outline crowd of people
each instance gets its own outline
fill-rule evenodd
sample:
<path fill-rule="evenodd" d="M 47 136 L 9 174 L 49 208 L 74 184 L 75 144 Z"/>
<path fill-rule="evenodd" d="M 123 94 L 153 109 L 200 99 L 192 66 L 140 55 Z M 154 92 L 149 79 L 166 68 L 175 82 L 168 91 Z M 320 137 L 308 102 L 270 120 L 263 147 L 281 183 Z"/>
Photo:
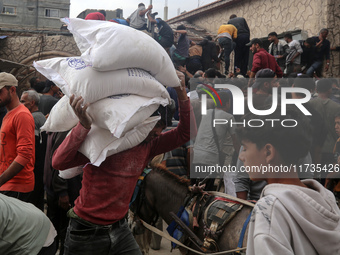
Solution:
<path fill-rule="evenodd" d="M 64 94 L 51 80 L 40 81 L 38 77 L 31 78 L 29 89 L 19 92 L 17 79 L 12 74 L 0 73 L 1 136 L 0 159 L 0 220 L 0 251 L 4 254 L 55 254 L 58 249 L 60 254 L 142 254 L 125 219 L 138 177 L 155 157 L 173 173 L 184 178 L 191 178 L 192 185 L 205 184 L 205 191 L 220 189 L 219 183 L 213 178 L 192 178 L 195 166 L 230 165 L 237 167 L 237 173 L 226 172 L 223 177 L 225 193 L 243 199 L 257 201 L 250 221 L 247 254 L 340 254 L 340 213 L 336 200 L 340 198 L 340 137 L 340 86 L 337 78 L 320 79 L 330 66 L 330 43 L 327 39 L 328 29 L 322 29 L 319 35 L 303 41 L 293 40 L 292 34 L 286 33 L 283 40 L 279 40 L 276 31 L 268 34 L 270 45 L 267 52 L 263 47 L 263 40 L 256 38 L 250 39 L 250 31 L 246 20 L 233 14 L 227 23 L 219 28 L 215 42 L 210 35 L 197 43 L 190 40 L 185 25 L 179 25 L 174 32 L 164 20 L 153 17 L 151 4 L 147 9 L 143 3 L 125 20 L 116 19 L 111 21 L 140 30 L 147 30 L 148 19 L 153 29 L 154 39 L 167 51 L 172 60 L 181 84 L 177 87 L 167 89 L 175 104 L 174 108 L 161 106 L 152 116 L 160 116 L 160 120 L 142 143 L 137 146 L 106 158 L 99 168 L 89 163 L 89 159 L 77 151 L 91 129 L 92 121 L 86 110 L 88 106 L 81 97 L 70 97 L 70 105 L 80 121 L 70 132 L 47 133 L 40 130 L 53 107 Z M 305 116 L 301 113 L 301 107 L 288 107 L 283 117 L 280 105 L 267 116 L 253 114 L 253 109 L 269 110 L 278 95 L 288 96 L 281 99 L 302 100 L 307 96 L 309 101 L 303 103 L 303 107 L 312 114 Z M 241 167 L 270 166 L 308 166 L 307 174 L 301 175 L 294 171 L 266 174 L 240 172 Z M 244 96 L 244 114 L 234 114 L 236 108 L 234 91 L 227 89 L 217 89 L 217 84 L 231 84 Z M 83 174 L 69 179 L 60 178 L 59 171 L 83 165 Z M 290 119 L 296 120 L 296 125 L 288 128 L 282 125 L 275 125 L 265 119 L 279 120 Z M 88 14 L 85 19 L 106 20 L 105 10 Z M 253 119 L 262 120 L 263 125 L 259 128 L 231 123 L 243 123 Z M 225 119 L 225 125 L 214 126 L 214 119 Z M 254 56 L 250 69 L 248 61 L 250 50 Z M 206 98 L 216 92 L 219 100 Z M 205 113 L 202 105 L 203 95 L 206 101 Z M 235 54 L 232 64 L 230 55 L 234 50 Z M 294 89 L 284 94 L 285 88 Z"/>

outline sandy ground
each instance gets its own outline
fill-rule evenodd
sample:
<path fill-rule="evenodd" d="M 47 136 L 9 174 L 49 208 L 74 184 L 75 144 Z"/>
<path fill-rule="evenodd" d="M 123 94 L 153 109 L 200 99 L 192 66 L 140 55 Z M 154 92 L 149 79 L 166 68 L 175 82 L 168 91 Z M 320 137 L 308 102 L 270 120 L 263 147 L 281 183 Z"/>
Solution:
<path fill-rule="evenodd" d="M 168 240 L 162 237 L 160 250 L 154 250 L 150 248 L 149 255 L 164 255 L 168 254 L 173 255 L 180 255 L 180 251 L 178 249 L 174 249 L 172 252 L 170 252 L 171 248 L 171 242 Z M 165 230 L 166 232 L 167 225 L 163 220 L 163 231 Z"/>

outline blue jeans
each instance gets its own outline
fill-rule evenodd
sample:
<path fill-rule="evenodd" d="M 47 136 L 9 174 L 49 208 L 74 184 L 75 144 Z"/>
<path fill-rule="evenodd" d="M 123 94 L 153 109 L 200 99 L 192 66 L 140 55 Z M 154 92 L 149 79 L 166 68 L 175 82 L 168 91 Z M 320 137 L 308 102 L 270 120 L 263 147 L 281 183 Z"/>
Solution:
<path fill-rule="evenodd" d="M 324 61 L 315 61 L 309 68 L 306 73 L 308 75 L 312 77 L 314 72 L 315 71 L 317 70 L 322 66 L 323 62 Z"/>
<path fill-rule="evenodd" d="M 66 236 L 64 254 L 67 255 L 142 255 L 138 245 L 135 240 L 131 232 L 125 219 L 122 220 L 109 226 L 102 226 L 89 223 L 81 219 L 70 218 L 70 221 Z"/>
<path fill-rule="evenodd" d="M 218 39 L 219 45 L 224 49 L 225 65 L 225 73 L 226 75 L 229 71 L 230 63 L 230 56 L 231 52 L 235 49 L 236 45 L 237 44 L 230 39 L 231 38 L 226 37 L 222 37 Z"/>

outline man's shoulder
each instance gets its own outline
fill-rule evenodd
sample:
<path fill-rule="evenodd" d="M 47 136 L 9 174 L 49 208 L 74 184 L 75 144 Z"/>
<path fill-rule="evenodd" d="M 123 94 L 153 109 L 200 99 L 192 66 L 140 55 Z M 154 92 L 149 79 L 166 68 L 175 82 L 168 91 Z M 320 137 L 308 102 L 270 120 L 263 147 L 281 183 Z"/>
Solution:
<path fill-rule="evenodd" d="M 31 117 L 33 119 L 31 112 L 22 104 L 20 104 L 15 110 L 13 116 L 15 116 L 22 115 L 19 117 L 25 116 L 27 117 Z"/>
<path fill-rule="evenodd" d="M 261 49 L 257 51 L 254 55 L 255 56 L 263 56 L 268 55 L 273 56 L 269 54 L 265 49 L 261 48 Z"/>
<path fill-rule="evenodd" d="M 215 117 L 227 119 L 232 119 L 233 117 L 233 115 L 225 111 L 220 109 L 216 109 L 216 112 Z"/>
<path fill-rule="evenodd" d="M 278 44 L 279 44 L 283 46 L 288 45 L 287 42 L 283 40 L 279 40 Z"/>
<path fill-rule="evenodd" d="M 40 104 L 43 100 L 44 102 L 49 101 L 58 101 L 58 99 L 50 95 L 41 95 L 40 98 Z"/>
<path fill-rule="evenodd" d="M 271 225 L 273 212 L 275 208 L 278 204 L 277 201 L 279 200 L 273 195 L 267 195 L 262 197 L 257 201 L 252 213 L 251 220 L 251 221 L 255 221 L 255 219 L 258 225 L 260 223 L 258 222 L 263 222 L 265 224 L 269 226 Z M 262 230 L 267 228 L 261 228 Z"/>
<path fill-rule="evenodd" d="M 37 112 L 33 112 L 32 115 L 36 123 L 36 121 L 41 121 L 45 122 L 46 120 L 46 119 L 43 113 L 39 111 L 35 111 Z"/>

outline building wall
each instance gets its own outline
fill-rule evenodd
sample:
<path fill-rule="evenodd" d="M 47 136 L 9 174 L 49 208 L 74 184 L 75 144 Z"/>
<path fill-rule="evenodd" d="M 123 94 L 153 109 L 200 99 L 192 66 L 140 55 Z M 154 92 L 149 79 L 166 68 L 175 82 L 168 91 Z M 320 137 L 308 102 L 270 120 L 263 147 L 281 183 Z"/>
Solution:
<path fill-rule="evenodd" d="M 3 27 L 27 28 L 32 29 L 59 29 L 61 26 L 60 18 L 69 16 L 70 0 L 57 0 L 59 1 L 51 0 L 0 0 L 0 5 L 7 6 L 13 6 L 16 10 L 16 14 L 8 14 L 0 13 L 0 26 Z M 59 17 L 46 17 L 46 9 L 54 9 L 59 10 Z"/>
<path fill-rule="evenodd" d="M 31 77 L 39 75 L 35 70 L 32 65 L 34 61 L 56 57 L 62 57 L 79 56 L 80 52 L 71 34 L 67 35 L 54 35 L 50 36 L 46 34 L 23 33 L 15 32 L 0 32 L 0 35 L 6 34 L 10 37 L 0 41 L 0 58 L 22 64 L 28 66 L 27 68 L 11 69 L 11 73 L 17 77 L 19 81 L 19 86 L 25 86 Z"/>
<path fill-rule="evenodd" d="M 318 35 L 320 29 L 324 27 L 328 28 L 330 32 L 328 38 L 331 42 L 331 46 L 340 46 L 340 4 L 339 0 L 297 0 L 293 1 L 289 0 L 245 0 L 238 3 L 214 10 L 209 13 L 204 13 L 204 15 L 195 15 L 191 18 L 187 18 L 188 21 L 213 33 L 217 34 L 219 26 L 228 21 L 231 14 L 235 14 L 246 19 L 251 31 L 251 38 L 258 37 L 266 37 L 270 32 L 274 31 L 279 34 L 289 31 L 300 30 L 305 31 L 308 37 Z M 326 74 L 329 76 L 340 76 L 340 56 L 339 52 L 331 51 L 331 66 L 330 71 Z"/>

